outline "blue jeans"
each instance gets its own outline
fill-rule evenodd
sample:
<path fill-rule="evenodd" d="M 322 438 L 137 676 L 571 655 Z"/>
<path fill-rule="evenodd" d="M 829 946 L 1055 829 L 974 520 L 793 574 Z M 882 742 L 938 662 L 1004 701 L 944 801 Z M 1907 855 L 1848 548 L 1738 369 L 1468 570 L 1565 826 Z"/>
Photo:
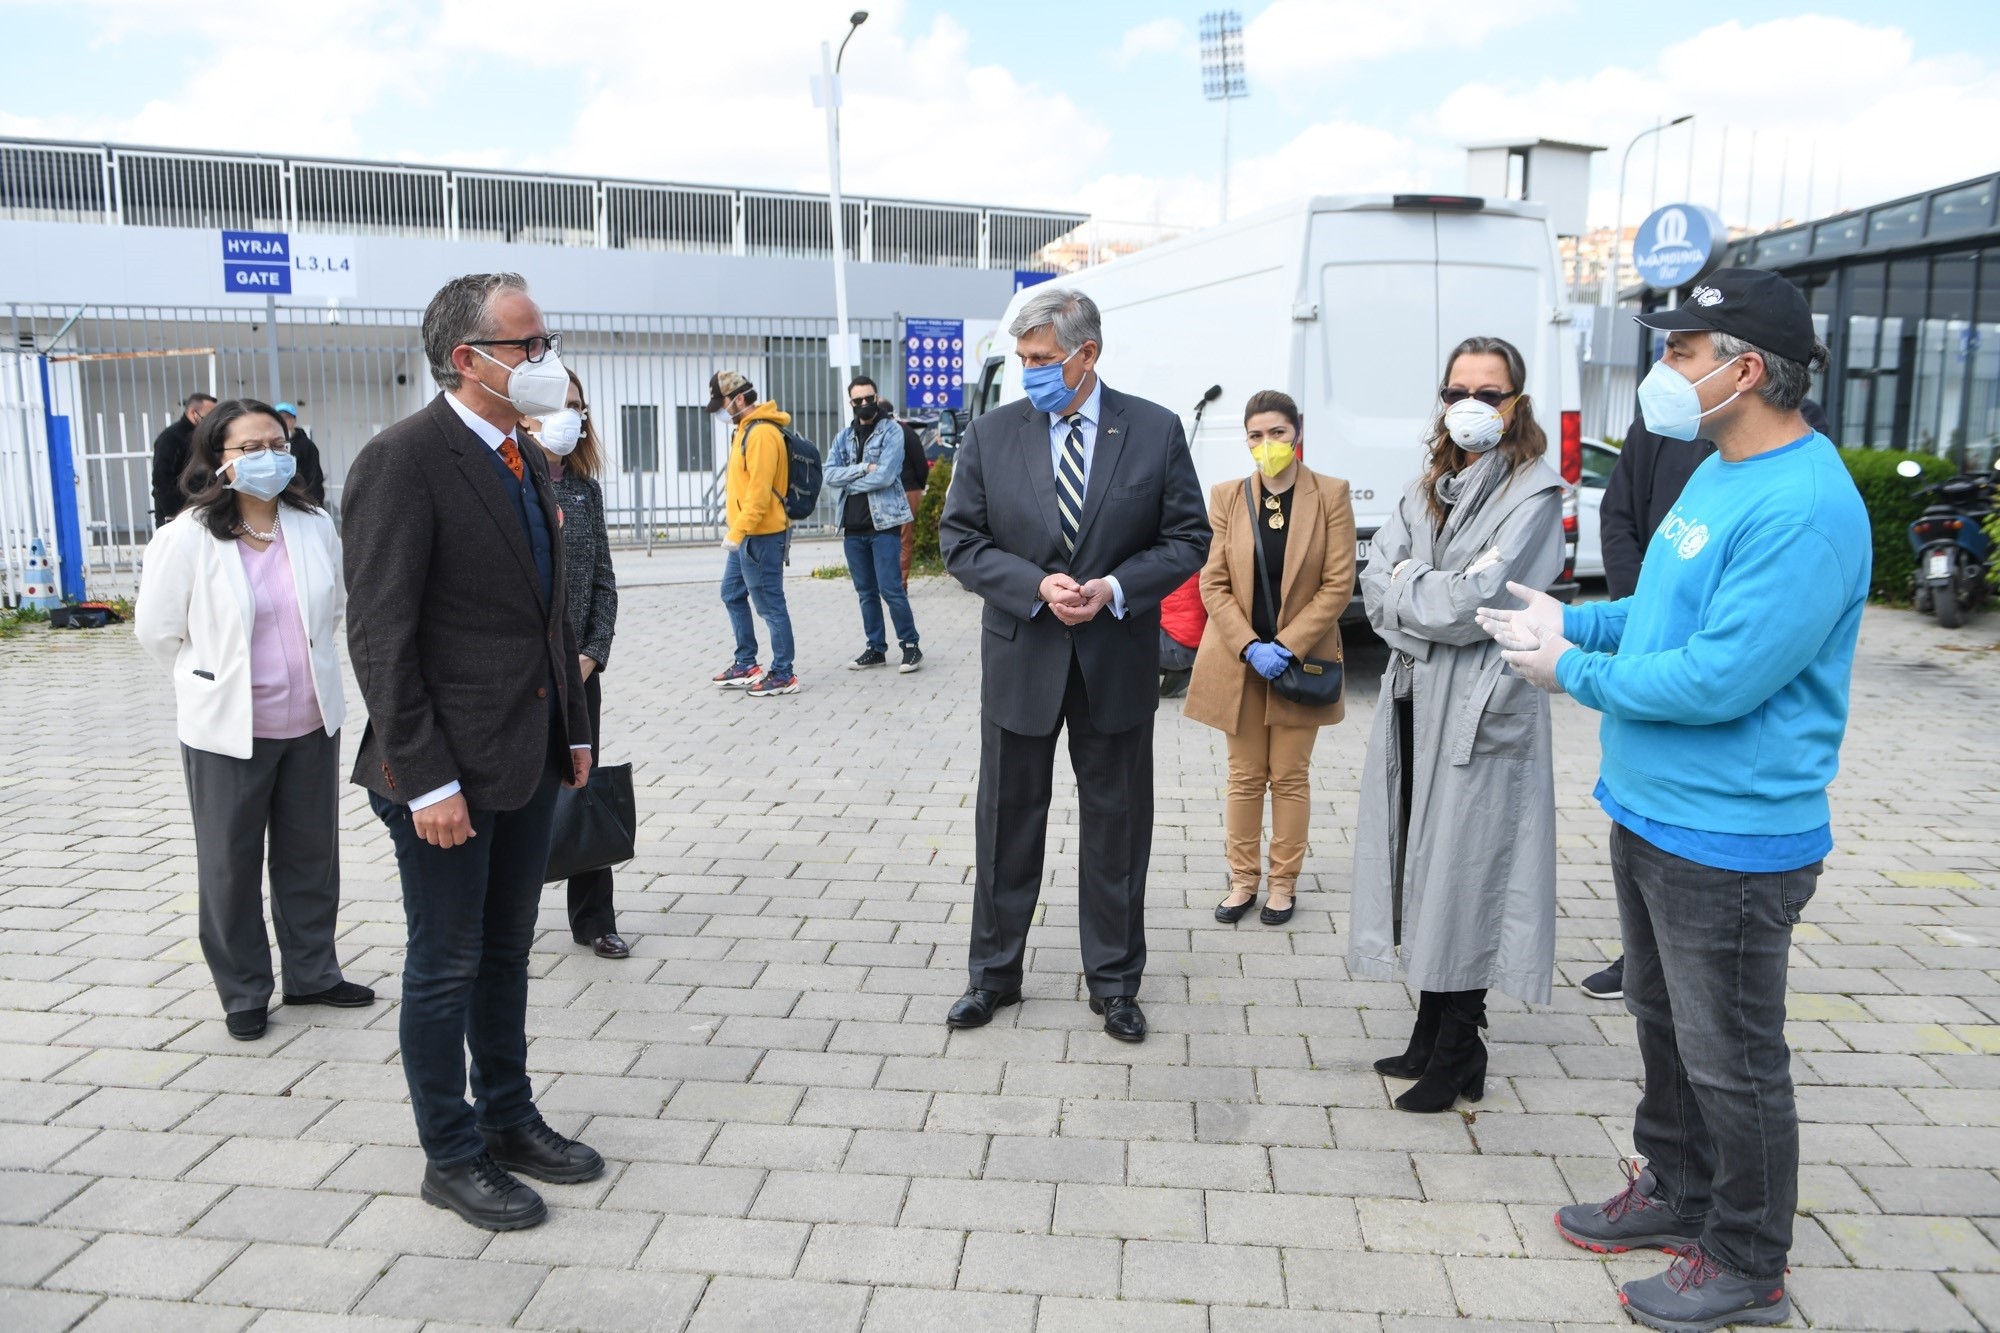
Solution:
<path fill-rule="evenodd" d="M 845 537 L 845 559 L 858 596 L 867 647 L 879 653 L 887 650 L 881 604 L 887 602 L 900 646 L 913 647 L 920 641 L 901 575 L 901 528 L 865 535 L 850 533 Z"/>
<path fill-rule="evenodd" d="M 443 1167 L 468 1161 L 487 1150 L 479 1129 L 507 1129 L 538 1118 L 525 1059 L 529 952 L 535 933 L 559 777 L 552 762 L 528 805 L 512 811 L 469 810 L 475 837 L 455 848 L 437 848 L 417 835 L 408 808 L 371 793 L 371 806 L 390 832 L 400 873 L 408 941 L 403 968 L 399 1032 L 402 1061 L 421 1144 L 429 1161 Z M 468 1050 L 473 1105 L 465 1100 Z"/>
<path fill-rule="evenodd" d="M 1788 955 L 1793 926 L 1816 887 L 1820 864 L 1781 873 L 1747 873 L 1713 868 L 1673 855 L 1614 823 L 1609 846 L 1625 947 L 1624 999 L 1635 1019 L 1645 1081 L 1634 1124 L 1634 1142 L 1659 1181 L 1658 1196 L 1685 1221 L 1703 1226 L 1702 1248 L 1722 1267 L 1754 1281 L 1777 1281 L 1785 1271 L 1797 1198 L 1798 1122 L 1784 1026 Z"/>
<path fill-rule="evenodd" d="M 758 652 L 752 608 L 765 620 L 772 642 L 771 674 L 777 678 L 792 675 L 794 662 L 794 642 L 783 585 L 787 533 L 748 536 L 738 550 L 727 552 L 720 594 L 728 611 L 735 638 L 734 665 L 745 668 L 756 664 Z"/>

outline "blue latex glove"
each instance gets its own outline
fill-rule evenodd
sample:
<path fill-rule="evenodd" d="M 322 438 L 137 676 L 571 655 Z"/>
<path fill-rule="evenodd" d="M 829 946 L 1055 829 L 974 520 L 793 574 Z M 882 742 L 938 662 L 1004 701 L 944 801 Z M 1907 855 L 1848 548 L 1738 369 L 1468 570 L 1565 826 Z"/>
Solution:
<path fill-rule="evenodd" d="M 1279 644 L 1259 641 L 1250 645 L 1246 652 L 1246 662 L 1265 679 L 1270 680 L 1282 674 L 1291 660 L 1291 654 Z"/>

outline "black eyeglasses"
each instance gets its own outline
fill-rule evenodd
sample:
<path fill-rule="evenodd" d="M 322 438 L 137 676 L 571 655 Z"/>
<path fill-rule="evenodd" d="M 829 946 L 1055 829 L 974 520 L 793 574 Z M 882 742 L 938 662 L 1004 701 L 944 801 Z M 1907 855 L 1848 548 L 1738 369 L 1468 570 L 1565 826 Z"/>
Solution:
<path fill-rule="evenodd" d="M 546 335 L 538 335 L 517 339 L 468 340 L 467 345 L 481 347 L 504 346 L 521 347 L 524 351 L 526 364 L 539 364 L 551 352 L 559 353 L 562 336 L 559 332 Z"/>
<path fill-rule="evenodd" d="M 1440 391 L 1440 399 L 1447 407 L 1455 405 L 1469 398 L 1473 398 L 1486 405 L 1497 409 L 1501 404 L 1516 396 L 1512 393 L 1491 389 L 1472 391 L 1452 387 L 1448 387 Z"/>
<path fill-rule="evenodd" d="M 879 404 L 881 400 L 879 395 L 871 394 L 864 396 L 850 399 L 850 407 L 857 408 Z"/>

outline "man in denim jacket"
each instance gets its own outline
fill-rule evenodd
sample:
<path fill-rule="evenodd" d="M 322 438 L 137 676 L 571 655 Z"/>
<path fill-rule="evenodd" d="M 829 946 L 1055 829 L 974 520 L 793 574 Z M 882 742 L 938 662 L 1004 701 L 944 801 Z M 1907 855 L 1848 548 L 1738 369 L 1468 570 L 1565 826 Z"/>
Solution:
<path fill-rule="evenodd" d="M 824 485 L 840 494 L 847 566 L 858 596 L 867 646 L 849 665 L 856 670 L 885 665 L 888 656 L 881 604 L 886 603 L 897 632 L 902 674 L 917 670 L 922 660 L 918 634 L 901 575 L 902 526 L 913 519 L 909 501 L 901 486 L 904 434 L 888 403 L 881 400 L 875 383 L 864 375 L 856 375 L 847 387 L 854 422 L 841 430 L 832 443 L 824 473 Z"/>

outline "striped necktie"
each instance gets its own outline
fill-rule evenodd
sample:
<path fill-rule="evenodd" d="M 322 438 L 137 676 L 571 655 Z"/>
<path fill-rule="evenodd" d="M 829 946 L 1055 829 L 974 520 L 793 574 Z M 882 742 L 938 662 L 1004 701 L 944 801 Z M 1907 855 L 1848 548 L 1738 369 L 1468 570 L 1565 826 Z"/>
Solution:
<path fill-rule="evenodd" d="M 1084 444 L 1081 429 L 1082 414 L 1073 414 L 1061 419 L 1070 427 L 1057 473 L 1058 502 L 1065 552 L 1073 555 L 1076 546 L 1085 489 Z"/>

